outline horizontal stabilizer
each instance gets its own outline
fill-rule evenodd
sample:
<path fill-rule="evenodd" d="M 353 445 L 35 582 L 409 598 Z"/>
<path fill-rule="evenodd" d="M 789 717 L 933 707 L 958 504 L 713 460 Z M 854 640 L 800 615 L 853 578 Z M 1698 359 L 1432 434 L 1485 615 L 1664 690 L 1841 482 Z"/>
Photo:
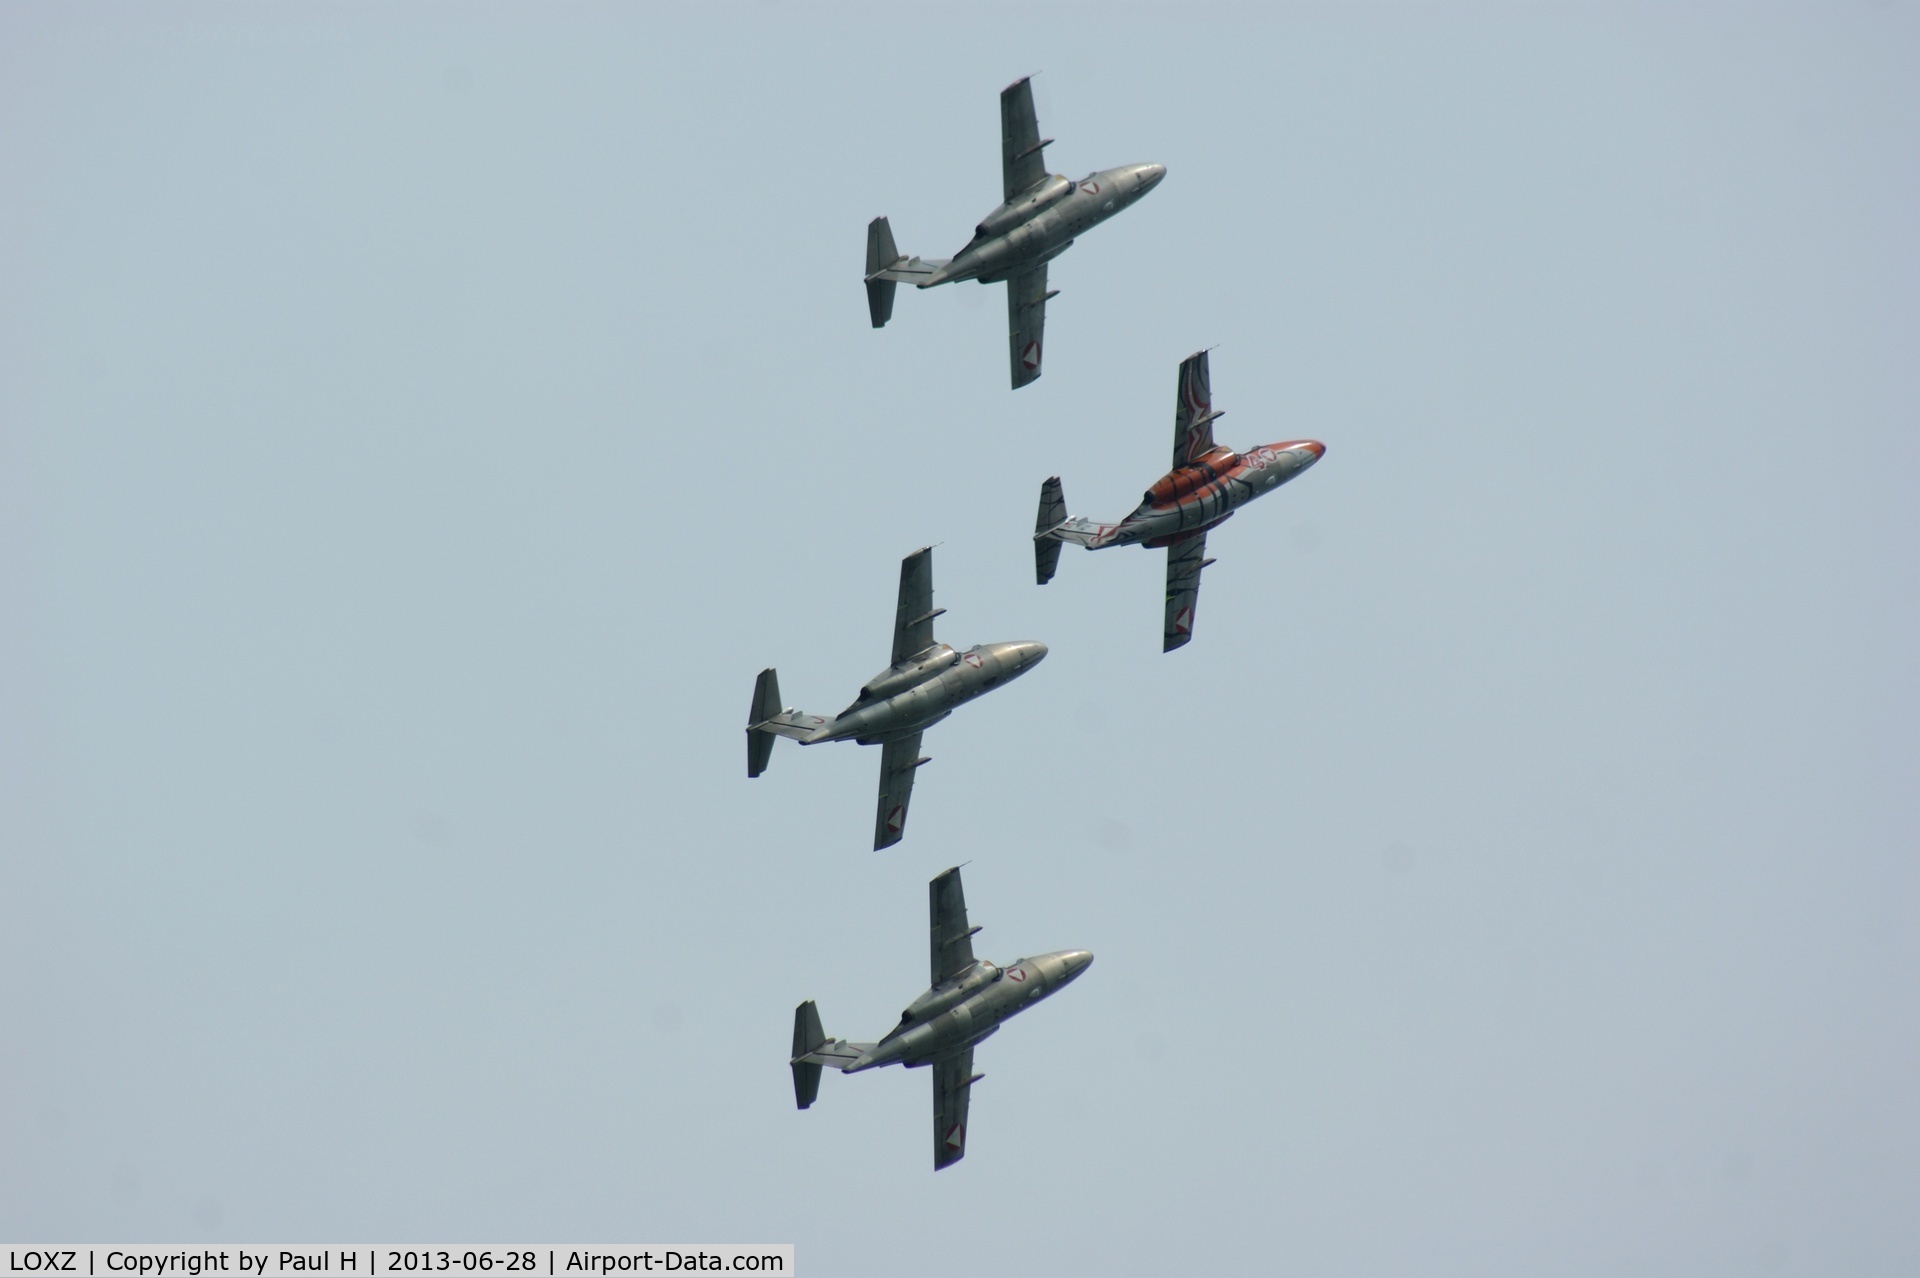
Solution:
<path fill-rule="evenodd" d="M 867 277 L 870 282 L 902 282 L 923 285 L 942 268 L 950 264 L 950 259 L 928 259 L 915 256 L 902 258 Z"/>
<path fill-rule="evenodd" d="M 869 225 L 864 276 L 872 327 L 881 328 L 891 319 L 897 283 L 924 284 L 949 263 L 951 259 L 924 259 L 900 254 L 893 239 L 888 221 L 885 217 L 877 217 Z"/>
<path fill-rule="evenodd" d="M 776 715 L 751 726 L 749 732 L 769 733 L 804 742 L 812 738 L 813 734 L 830 722 L 827 718 L 787 708 Z"/>
<path fill-rule="evenodd" d="M 764 772 L 769 762 L 774 737 L 778 735 L 805 742 L 829 722 L 825 718 L 781 707 L 776 670 L 770 667 L 762 671 L 757 679 L 747 727 L 749 754 L 748 759 L 749 777 L 757 777 Z"/>
<path fill-rule="evenodd" d="M 807 1109 L 817 1097 L 821 1070 L 827 1066 L 845 1070 L 874 1047 L 873 1043 L 850 1043 L 844 1040 L 829 1039 L 824 1033 L 815 1002 L 809 999 L 796 1007 L 791 1062 L 797 1108 Z"/>
<path fill-rule="evenodd" d="M 1120 526 L 1116 524 L 1103 524 L 1081 517 L 1071 517 L 1057 524 L 1044 533 L 1036 533 L 1036 545 L 1051 543 L 1057 545 L 1062 542 L 1070 542 L 1092 550 L 1112 544 L 1112 536 Z"/>
<path fill-rule="evenodd" d="M 852 1042 L 831 1038 L 792 1063 L 831 1067 L 844 1071 L 848 1069 L 864 1055 L 872 1050 L 877 1044 Z"/>

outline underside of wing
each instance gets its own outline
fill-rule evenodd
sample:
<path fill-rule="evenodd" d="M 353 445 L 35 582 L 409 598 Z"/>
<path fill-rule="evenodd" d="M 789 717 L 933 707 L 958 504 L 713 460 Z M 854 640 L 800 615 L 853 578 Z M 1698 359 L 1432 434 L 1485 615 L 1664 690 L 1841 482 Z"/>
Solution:
<path fill-rule="evenodd" d="M 1212 421 L 1221 415 L 1212 411 L 1208 352 L 1202 350 L 1183 361 L 1179 368 L 1174 445 L 1172 463 L 1176 469 L 1197 459 L 1214 447 Z"/>
<path fill-rule="evenodd" d="M 971 967 L 975 961 L 971 943 L 971 936 L 979 930 L 969 925 L 959 867 L 953 867 L 930 882 L 930 985 L 936 986 Z"/>
<path fill-rule="evenodd" d="M 935 1062 L 933 1067 L 934 1161 L 936 1172 L 964 1158 L 971 1086 L 979 1077 L 973 1074 L 973 1050 L 970 1046 L 953 1056 Z"/>
<path fill-rule="evenodd" d="M 1052 295 L 1047 288 L 1047 267 L 1044 263 L 1007 278 L 1011 383 L 1015 390 L 1040 378 L 1044 338 L 1045 304 Z"/>
<path fill-rule="evenodd" d="M 891 661 L 899 665 L 934 644 L 933 620 L 942 612 L 933 607 L 931 547 L 924 547 L 902 560 Z"/>
<path fill-rule="evenodd" d="M 879 850 L 897 843 L 902 839 L 915 775 L 919 766 L 929 761 L 919 754 L 923 734 L 915 732 L 911 736 L 883 744 L 878 800 L 877 805 L 874 849 Z"/>
<path fill-rule="evenodd" d="M 1043 149 L 1051 140 L 1040 139 L 1029 77 L 1022 79 L 1002 90 L 1001 100 L 1003 167 L 1003 198 L 1009 202 L 1047 177 Z"/>
<path fill-rule="evenodd" d="M 1210 561 L 1205 558 L 1205 536 L 1203 532 L 1168 547 L 1163 646 L 1163 652 L 1182 646 L 1191 640 L 1202 568 Z"/>

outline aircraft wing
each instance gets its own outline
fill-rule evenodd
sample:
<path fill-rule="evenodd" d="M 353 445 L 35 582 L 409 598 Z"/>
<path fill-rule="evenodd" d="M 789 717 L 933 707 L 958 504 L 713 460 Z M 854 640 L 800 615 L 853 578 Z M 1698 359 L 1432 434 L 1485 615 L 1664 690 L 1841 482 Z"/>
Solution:
<path fill-rule="evenodd" d="M 1047 265 L 1043 263 L 1008 278 L 1009 347 L 1012 387 L 1017 389 L 1039 379 L 1041 370 L 1046 302 L 1053 294 L 1047 291 Z"/>
<path fill-rule="evenodd" d="M 1023 78 L 1001 91 L 1003 172 L 1003 198 L 1009 202 L 1047 177 L 1043 149 L 1053 140 L 1040 138 L 1029 78 Z"/>
<path fill-rule="evenodd" d="M 1202 568 L 1212 561 L 1205 559 L 1205 532 L 1168 546 L 1163 652 L 1172 650 L 1190 641 Z"/>
<path fill-rule="evenodd" d="M 891 661 L 898 665 L 934 644 L 933 620 L 945 610 L 932 607 L 931 547 L 924 547 L 902 560 Z"/>
<path fill-rule="evenodd" d="M 884 743 L 883 748 L 876 818 L 874 849 L 879 850 L 897 843 L 902 839 L 915 775 L 918 767 L 927 760 L 918 756 L 923 734 L 916 732 L 909 737 Z"/>
<path fill-rule="evenodd" d="M 934 1159 L 936 1172 L 964 1158 L 971 1084 L 977 1079 L 972 1071 L 973 1049 L 968 1047 L 955 1055 L 935 1062 L 933 1066 Z"/>
<path fill-rule="evenodd" d="M 953 867 L 930 882 L 931 986 L 937 986 L 971 966 L 975 961 L 970 938 L 978 929 L 969 926 L 959 867 Z"/>
<path fill-rule="evenodd" d="M 1185 359 L 1179 368 L 1174 447 L 1172 466 L 1177 469 L 1192 462 L 1214 447 L 1212 421 L 1222 414 L 1212 412 L 1208 352 L 1201 351 Z"/>

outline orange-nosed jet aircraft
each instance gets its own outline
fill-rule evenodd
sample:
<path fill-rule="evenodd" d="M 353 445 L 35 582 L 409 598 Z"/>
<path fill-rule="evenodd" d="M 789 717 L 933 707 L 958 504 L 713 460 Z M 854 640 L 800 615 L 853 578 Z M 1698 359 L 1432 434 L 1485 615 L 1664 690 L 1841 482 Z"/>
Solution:
<path fill-rule="evenodd" d="M 1172 470 L 1148 488 L 1140 505 L 1124 519 L 1109 524 L 1067 516 L 1060 477 L 1051 477 L 1043 483 L 1034 538 L 1037 581 L 1045 585 L 1055 574 L 1063 542 L 1073 542 L 1090 550 L 1132 544 L 1169 549 L 1162 651 L 1170 651 L 1190 641 L 1201 570 L 1214 561 L 1205 557 L 1206 533 L 1242 506 L 1304 472 L 1325 454 L 1324 444 L 1309 439 L 1269 444 L 1238 453 L 1213 441 L 1212 422 L 1223 414 L 1212 410 L 1207 351 L 1189 356 L 1180 366 Z"/>

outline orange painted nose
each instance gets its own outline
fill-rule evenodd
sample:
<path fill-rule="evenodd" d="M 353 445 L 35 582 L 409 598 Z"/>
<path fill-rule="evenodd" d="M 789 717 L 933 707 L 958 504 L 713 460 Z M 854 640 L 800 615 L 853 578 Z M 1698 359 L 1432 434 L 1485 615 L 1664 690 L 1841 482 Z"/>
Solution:
<path fill-rule="evenodd" d="M 1317 460 L 1324 456 L 1325 446 L 1317 441 L 1304 441 L 1299 446 L 1311 452 Z"/>

